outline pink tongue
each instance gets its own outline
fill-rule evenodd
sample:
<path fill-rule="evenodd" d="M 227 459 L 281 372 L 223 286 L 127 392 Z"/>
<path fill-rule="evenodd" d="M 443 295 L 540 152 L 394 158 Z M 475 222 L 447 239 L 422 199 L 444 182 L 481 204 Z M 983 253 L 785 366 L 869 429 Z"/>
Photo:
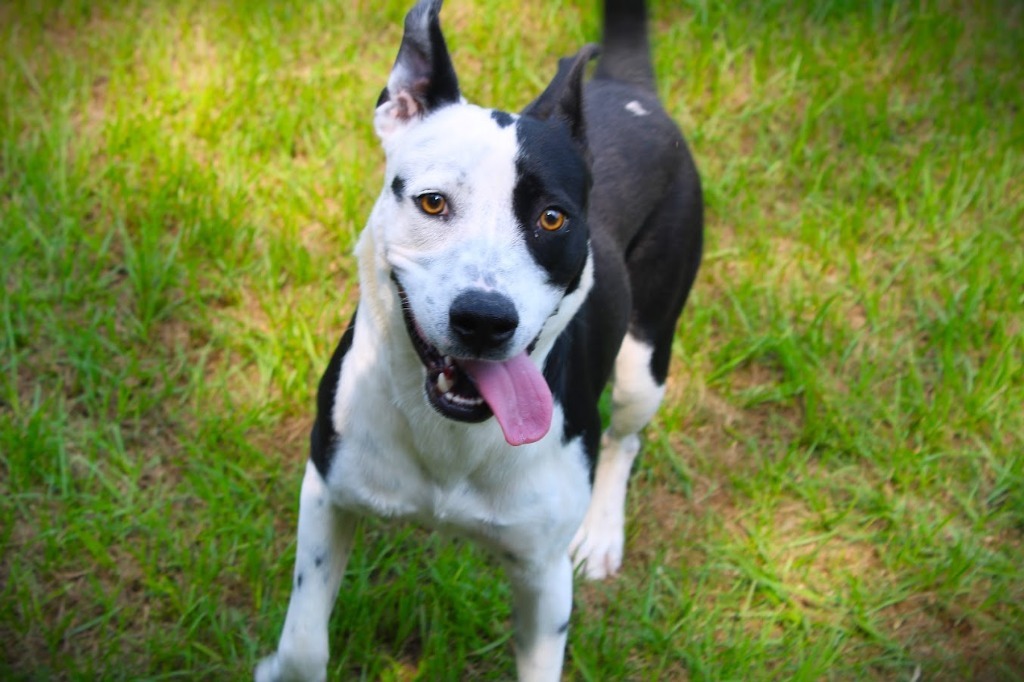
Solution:
<path fill-rule="evenodd" d="M 539 441 L 549 430 L 552 416 L 553 402 L 549 387 L 539 370 L 525 353 L 503 362 L 493 362 L 477 360 L 458 360 L 460 367 L 470 375 L 482 397 L 490 407 L 503 431 L 506 441 L 515 446 Z"/>

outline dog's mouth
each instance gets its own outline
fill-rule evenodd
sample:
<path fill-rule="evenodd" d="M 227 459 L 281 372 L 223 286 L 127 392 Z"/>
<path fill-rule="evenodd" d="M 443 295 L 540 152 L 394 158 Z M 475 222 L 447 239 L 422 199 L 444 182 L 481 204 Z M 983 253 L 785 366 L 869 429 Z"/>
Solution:
<path fill-rule="evenodd" d="M 480 394 L 471 378 L 455 361 L 452 357 L 443 355 L 427 341 L 412 316 L 405 292 L 399 284 L 399 292 L 402 308 L 403 317 L 412 344 L 426 369 L 425 391 L 430 402 L 442 415 L 455 420 L 474 423 L 483 421 L 492 416 L 493 412 Z"/>
<path fill-rule="evenodd" d="M 442 415 L 452 420 L 473 423 L 483 422 L 492 416 L 496 416 L 508 444 L 517 445 L 539 441 L 550 429 L 553 400 L 545 380 L 529 357 L 534 344 L 517 356 L 502 362 L 445 356 L 426 339 L 413 315 L 406 292 L 396 277 L 392 277 L 398 291 L 404 322 L 411 342 L 426 370 L 425 391 L 429 404 Z"/>

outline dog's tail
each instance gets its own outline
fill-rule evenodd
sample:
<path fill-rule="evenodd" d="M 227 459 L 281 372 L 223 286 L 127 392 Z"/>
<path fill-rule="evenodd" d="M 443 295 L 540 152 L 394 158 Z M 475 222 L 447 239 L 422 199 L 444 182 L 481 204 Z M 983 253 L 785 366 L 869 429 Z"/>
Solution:
<path fill-rule="evenodd" d="M 645 0 L 604 0 L 604 8 L 602 49 L 601 55 L 594 77 L 611 79 L 633 84 L 654 91 L 655 87 L 654 72 L 651 60 L 647 29 L 647 15 Z"/>

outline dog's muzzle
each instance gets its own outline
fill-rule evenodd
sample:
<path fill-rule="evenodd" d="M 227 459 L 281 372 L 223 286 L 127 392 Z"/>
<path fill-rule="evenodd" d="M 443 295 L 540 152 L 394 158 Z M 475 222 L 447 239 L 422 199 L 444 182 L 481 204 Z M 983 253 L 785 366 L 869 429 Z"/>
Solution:
<path fill-rule="evenodd" d="M 437 348 L 427 341 L 413 315 L 407 294 L 397 277 L 393 275 L 392 279 L 396 285 L 402 310 L 402 315 L 410 340 L 426 370 L 425 392 L 430 403 L 440 414 L 453 420 L 474 423 L 483 421 L 491 417 L 493 413 L 468 375 L 460 369 L 451 356 L 441 354 Z"/>
<path fill-rule="evenodd" d="M 526 351 L 499 361 L 483 359 L 487 355 L 500 352 L 514 336 L 519 320 L 514 304 L 505 296 L 492 292 L 464 292 L 455 298 L 449 312 L 449 325 L 454 337 L 475 357 L 455 358 L 443 354 L 427 340 L 412 311 L 407 294 L 397 277 L 393 274 L 405 325 L 411 342 L 426 370 L 425 391 L 428 401 L 441 415 L 453 420 L 472 423 L 484 421 L 493 415 L 497 418 L 507 442 L 514 445 L 536 442 L 549 431 L 554 401 L 545 380 L 529 356 L 532 346 Z"/>

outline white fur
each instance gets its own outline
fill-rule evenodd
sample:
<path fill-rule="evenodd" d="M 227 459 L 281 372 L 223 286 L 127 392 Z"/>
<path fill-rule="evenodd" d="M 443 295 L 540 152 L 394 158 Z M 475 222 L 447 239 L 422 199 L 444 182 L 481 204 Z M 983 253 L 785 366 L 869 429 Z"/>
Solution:
<path fill-rule="evenodd" d="M 574 561 L 588 579 L 602 579 L 616 574 L 621 566 L 624 548 L 625 502 L 630 471 L 640 447 L 639 432 L 655 414 L 664 394 L 664 385 L 658 385 L 650 371 L 650 361 L 654 349 L 628 333 L 616 357 L 612 395 L 611 427 L 603 434 L 601 449 L 595 475 L 592 499 L 583 522 L 570 545 Z"/>
<path fill-rule="evenodd" d="M 352 514 L 346 514 L 331 503 L 327 486 L 310 461 L 307 465 L 301 491 L 298 540 L 293 589 L 277 652 L 260 662 L 255 672 L 255 682 L 325 680 L 329 655 L 327 624 L 351 549 L 356 520 Z"/>

